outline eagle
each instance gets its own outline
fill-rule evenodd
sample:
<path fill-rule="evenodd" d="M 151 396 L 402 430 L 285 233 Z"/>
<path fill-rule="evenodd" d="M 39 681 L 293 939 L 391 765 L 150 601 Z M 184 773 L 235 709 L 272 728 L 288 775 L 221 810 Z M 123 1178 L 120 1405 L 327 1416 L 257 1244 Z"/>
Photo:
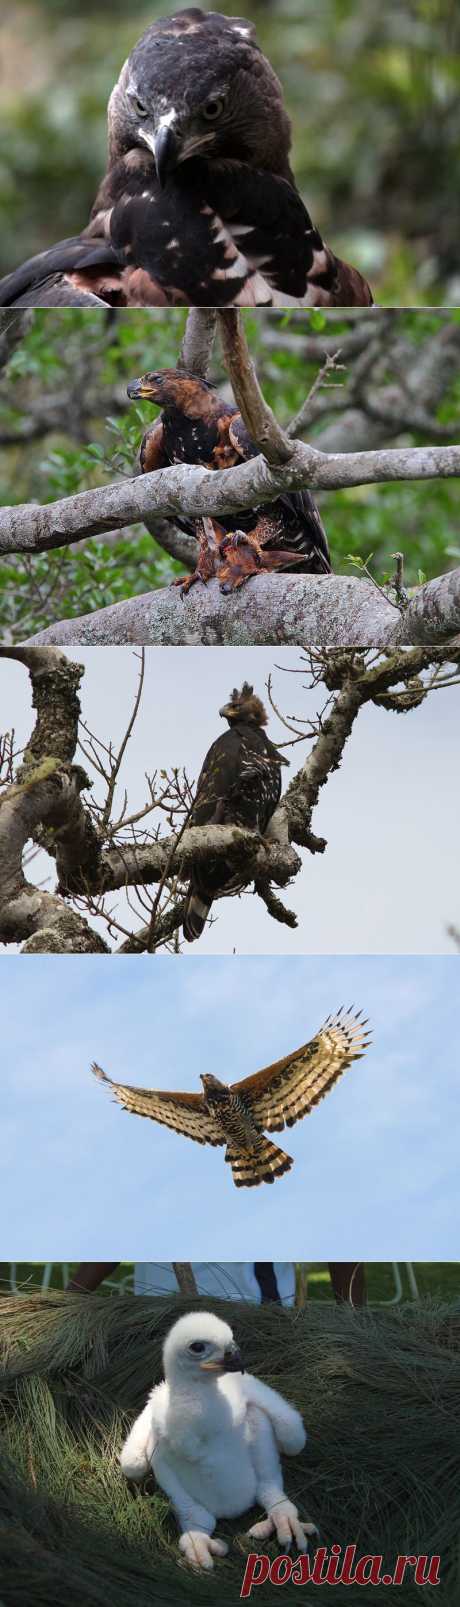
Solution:
<path fill-rule="evenodd" d="M 199 776 L 189 824 L 203 828 L 212 824 L 229 824 L 245 826 L 264 835 L 281 796 L 281 765 L 289 763 L 269 739 L 263 729 L 267 722 L 267 716 L 263 703 L 246 681 L 240 690 L 234 689 L 229 700 L 219 711 L 220 717 L 227 719 L 229 729 L 213 743 L 206 756 Z M 211 859 L 201 865 L 197 864 L 192 873 L 187 896 L 183 926 L 184 936 L 190 943 L 202 934 L 214 898 L 239 889 L 244 885 L 232 866 Z"/>
<path fill-rule="evenodd" d="M 193 574 L 175 582 L 185 594 L 197 580 L 204 581 L 217 574 L 222 592 L 233 591 L 261 569 L 323 574 L 332 572 L 328 542 L 316 503 L 308 490 L 284 494 L 274 501 L 238 514 L 238 533 L 234 530 L 235 516 L 222 517 L 220 521 L 205 519 L 192 521 L 181 515 L 180 528 L 198 537 L 200 547 L 197 565 Z M 145 432 L 141 442 L 139 462 L 142 472 L 152 472 L 176 463 L 200 464 L 212 470 L 224 470 L 258 455 L 259 449 L 251 437 L 235 404 L 224 401 L 213 384 L 186 371 L 165 369 L 147 374 L 127 385 L 127 395 L 134 400 L 147 400 L 162 408 L 161 418 Z"/>
<path fill-rule="evenodd" d="M 211 1073 L 201 1074 L 202 1094 L 144 1089 L 118 1083 L 109 1078 L 97 1063 L 92 1064 L 93 1075 L 112 1088 L 115 1098 L 126 1110 L 159 1122 L 203 1144 L 226 1145 L 225 1160 L 230 1164 L 235 1187 L 250 1187 L 272 1182 L 292 1168 L 293 1159 L 264 1136 L 264 1130 L 280 1131 L 307 1115 L 330 1090 L 347 1067 L 366 1052 L 370 1041 L 367 1019 L 359 1012 L 341 1009 L 334 1015 L 329 1016 L 314 1038 L 282 1059 L 237 1083 L 226 1085 Z"/>
<path fill-rule="evenodd" d="M 120 1460 L 123 1473 L 130 1480 L 141 1481 L 151 1468 L 159 1485 L 172 1502 L 180 1532 L 179 1549 L 192 1568 L 212 1569 L 214 1556 L 224 1556 L 229 1548 L 225 1542 L 213 1537 L 217 1518 L 238 1516 L 259 1501 L 267 1516 L 249 1529 L 249 1536 L 258 1543 L 274 1535 L 284 1552 L 294 1541 L 297 1551 L 305 1552 L 317 1526 L 301 1520 L 296 1507 L 285 1495 L 279 1452 L 294 1456 L 302 1451 L 308 1439 L 300 1412 L 278 1392 L 244 1369 L 243 1359 L 229 1324 L 209 1311 L 191 1312 L 179 1318 L 168 1332 L 163 1349 L 164 1379 L 154 1387 L 143 1410 L 137 1417 L 123 1445 Z"/>
<path fill-rule="evenodd" d="M 314 226 L 297 189 L 289 160 L 291 131 L 278 78 L 256 42 L 254 28 L 246 20 L 190 6 L 172 16 L 158 19 L 142 34 L 123 67 L 108 104 L 108 165 L 87 225 L 81 232 L 32 258 L 0 282 L 0 305 L 30 306 L 107 304 L 124 306 L 169 305 L 371 305 L 372 293 L 361 275 L 331 252 Z"/>

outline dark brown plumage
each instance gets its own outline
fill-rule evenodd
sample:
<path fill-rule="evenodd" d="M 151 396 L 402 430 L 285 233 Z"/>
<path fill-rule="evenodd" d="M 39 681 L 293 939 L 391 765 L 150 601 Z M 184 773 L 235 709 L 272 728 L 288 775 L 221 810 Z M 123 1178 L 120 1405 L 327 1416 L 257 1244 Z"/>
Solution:
<path fill-rule="evenodd" d="M 281 795 L 281 766 L 288 763 L 267 736 L 263 728 L 268 721 L 264 706 L 247 682 L 240 691 L 234 690 L 229 700 L 219 712 L 228 722 L 229 730 L 213 743 L 206 756 L 198 780 L 190 825 L 204 827 L 211 824 L 229 824 L 245 826 L 264 835 Z M 194 941 L 201 935 L 214 898 L 239 889 L 242 885 L 232 866 L 208 858 L 205 863 L 196 865 L 191 876 L 183 925 L 186 941 Z"/>
<path fill-rule="evenodd" d="M 306 573 L 329 574 L 331 569 L 327 538 L 316 503 L 308 490 L 284 494 L 275 501 L 238 514 L 238 532 L 235 537 L 235 516 L 222 516 L 221 520 L 193 521 L 180 517 L 181 528 L 198 536 L 200 551 L 195 573 L 180 583 L 185 593 L 196 580 L 205 581 L 216 574 L 223 592 L 231 591 L 262 570 L 280 569 Z M 127 387 L 131 399 L 149 400 L 162 407 L 162 418 L 145 432 L 140 449 L 140 464 L 143 472 L 151 472 L 174 463 L 197 463 L 213 470 L 224 470 L 257 455 L 258 449 L 248 432 L 238 409 L 221 398 L 213 385 L 190 374 L 171 370 L 147 374 Z"/>
<path fill-rule="evenodd" d="M 134 47 L 110 96 L 108 111 L 108 169 L 93 206 L 90 222 L 82 233 L 36 256 L 0 282 L 0 305 L 47 305 L 108 303 L 122 305 L 271 305 L 293 300 L 306 305 L 350 305 L 371 303 L 370 289 L 359 273 L 332 254 L 315 228 L 297 190 L 289 162 L 290 127 L 278 78 L 256 43 L 253 26 L 243 19 L 193 7 L 154 22 Z"/>
<path fill-rule="evenodd" d="M 203 1093 L 199 1094 L 137 1088 L 112 1081 L 95 1062 L 92 1067 L 94 1074 L 112 1088 L 115 1097 L 126 1110 L 162 1123 L 202 1144 L 226 1145 L 225 1159 L 231 1166 L 234 1183 L 239 1187 L 270 1183 L 293 1166 L 292 1158 L 265 1137 L 263 1129 L 273 1132 L 293 1125 L 312 1110 L 331 1089 L 348 1066 L 366 1052 L 370 1039 L 362 1012 L 342 1011 L 329 1017 L 314 1038 L 282 1059 L 244 1080 L 227 1086 L 212 1074 L 202 1074 Z"/>

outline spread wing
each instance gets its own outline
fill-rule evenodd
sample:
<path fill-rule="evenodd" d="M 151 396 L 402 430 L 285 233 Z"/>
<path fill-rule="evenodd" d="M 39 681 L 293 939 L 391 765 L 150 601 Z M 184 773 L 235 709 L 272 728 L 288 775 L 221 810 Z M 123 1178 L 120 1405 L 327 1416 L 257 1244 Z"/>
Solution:
<path fill-rule="evenodd" d="M 224 1140 L 213 1120 L 206 1110 L 202 1095 L 184 1092 L 143 1089 L 117 1083 L 108 1077 L 99 1065 L 93 1063 L 91 1068 L 96 1078 L 110 1086 L 117 1101 L 129 1112 L 155 1120 L 201 1143 L 222 1144 Z"/>
<path fill-rule="evenodd" d="M 244 1100 L 259 1125 L 268 1131 L 281 1130 L 286 1126 L 291 1126 L 310 1111 L 325 1096 L 352 1061 L 363 1056 L 371 1038 L 366 1030 L 367 1022 L 360 1013 L 342 1010 L 328 1018 L 318 1033 L 312 1040 L 281 1060 L 232 1086 Z"/>

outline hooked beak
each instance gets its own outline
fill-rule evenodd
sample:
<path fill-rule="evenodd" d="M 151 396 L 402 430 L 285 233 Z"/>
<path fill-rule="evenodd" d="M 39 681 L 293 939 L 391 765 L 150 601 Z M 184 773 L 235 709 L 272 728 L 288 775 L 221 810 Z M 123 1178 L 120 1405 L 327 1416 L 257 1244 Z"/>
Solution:
<path fill-rule="evenodd" d="M 130 399 L 148 399 L 153 400 L 152 393 L 152 388 L 141 377 L 137 380 L 129 383 L 127 387 L 127 394 Z"/>
<path fill-rule="evenodd" d="M 224 1352 L 223 1363 L 225 1371 L 230 1372 L 244 1372 L 244 1366 L 240 1350 L 236 1344 L 232 1343 L 230 1347 Z"/>
<path fill-rule="evenodd" d="M 164 189 L 167 180 L 176 167 L 179 156 L 179 148 L 176 136 L 172 128 L 165 126 L 156 132 L 154 138 L 154 152 L 158 181 L 161 189 Z"/>
<path fill-rule="evenodd" d="M 221 1360 L 213 1360 L 205 1361 L 200 1364 L 202 1370 L 207 1370 L 219 1372 L 245 1372 L 240 1350 L 236 1344 L 233 1342 L 224 1352 Z"/>
<path fill-rule="evenodd" d="M 219 717 L 225 718 L 229 718 L 229 717 L 233 711 L 233 705 L 228 704 L 223 706 L 219 709 Z"/>

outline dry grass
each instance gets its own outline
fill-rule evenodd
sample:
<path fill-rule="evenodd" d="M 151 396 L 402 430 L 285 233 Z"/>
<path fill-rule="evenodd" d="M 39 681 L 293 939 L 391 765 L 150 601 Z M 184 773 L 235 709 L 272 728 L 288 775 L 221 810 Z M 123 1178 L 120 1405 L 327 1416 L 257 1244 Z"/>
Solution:
<path fill-rule="evenodd" d="M 459 1487 L 460 1463 L 460 1309 L 427 1305 L 372 1312 L 312 1303 L 298 1313 L 226 1302 L 51 1294 L 2 1300 L 0 1407 L 6 1457 L 0 1472 L 0 1585 L 2 1607 L 151 1607 L 238 1602 L 244 1564 L 244 1533 L 250 1518 L 219 1524 L 219 1532 L 234 1537 L 230 1555 L 208 1580 L 178 1565 L 177 1537 L 168 1502 L 152 1483 L 135 1492 L 122 1479 L 117 1460 L 123 1434 L 161 1370 L 161 1342 L 173 1319 L 200 1304 L 222 1313 L 232 1324 L 249 1368 L 280 1389 L 303 1411 L 311 1436 L 305 1454 L 285 1462 L 287 1492 L 319 1523 L 323 1544 L 355 1542 L 359 1552 L 383 1553 L 389 1568 L 399 1552 L 441 1553 L 443 1585 L 423 1590 L 423 1607 L 460 1600 Z M 374 1587 L 338 1589 L 333 1602 L 350 1607 L 376 1600 Z M 390 1601 L 402 1604 L 416 1599 L 411 1585 L 393 1590 Z M 256 1607 L 273 1602 L 273 1586 L 257 1588 Z M 330 1586 L 315 1587 L 315 1602 L 330 1600 Z"/>

